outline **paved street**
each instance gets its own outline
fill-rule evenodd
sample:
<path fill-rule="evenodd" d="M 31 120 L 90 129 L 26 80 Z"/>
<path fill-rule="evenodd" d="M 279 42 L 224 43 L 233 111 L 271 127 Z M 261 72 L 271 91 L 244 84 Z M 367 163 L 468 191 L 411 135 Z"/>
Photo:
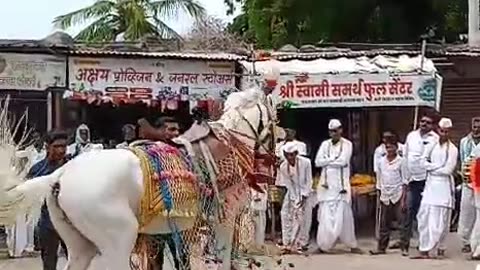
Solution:
<path fill-rule="evenodd" d="M 307 270 L 328 269 L 341 270 L 345 269 L 352 270 L 366 270 L 403 270 L 407 269 L 424 270 L 475 270 L 477 263 L 465 261 L 465 256 L 459 253 L 460 247 L 456 235 L 451 235 L 449 241 L 448 259 L 440 261 L 436 260 L 420 261 L 401 257 L 399 253 L 395 251 L 386 256 L 376 257 L 372 257 L 368 255 L 353 255 L 341 253 L 336 255 L 312 255 L 307 257 L 303 256 L 294 256 L 284 257 L 285 263 L 293 263 L 294 269 Z M 6 260 L 0 262 L 0 270 L 41 270 L 40 261 L 39 257 L 32 259 Z M 360 241 L 361 247 L 366 250 L 370 249 L 375 243 L 370 239 Z M 279 258 L 269 258 L 263 269 L 274 270 L 274 262 Z M 97 260 L 90 270 L 103 270 L 102 264 Z M 165 270 L 173 270 L 169 265 Z"/>

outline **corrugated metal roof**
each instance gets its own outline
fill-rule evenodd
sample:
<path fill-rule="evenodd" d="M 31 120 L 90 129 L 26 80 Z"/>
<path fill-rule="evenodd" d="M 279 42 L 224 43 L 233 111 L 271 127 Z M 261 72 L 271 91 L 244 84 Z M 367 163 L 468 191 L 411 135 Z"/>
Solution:
<path fill-rule="evenodd" d="M 274 67 L 278 68 L 279 72 L 283 74 L 301 74 L 307 72 L 311 74 L 328 74 L 351 73 L 377 73 L 400 74 L 418 74 L 422 69 L 422 73 L 429 74 L 433 74 L 437 71 L 432 60 L 428 58 L 423 58 L 418 54 L 414 56 L 404 55 L 396 56 L 383 54 L 373 57 L 366 57 L 364 56 L 356 58 L 343 58 L 327 59 L 323 58 L 312 60 L 301 60 L 297 59 L 286 61 L 272 60 L 255 62 L 255 66 L 250 61 L 243 61 L 239 62 L 251 73 L 254 69 L 260 73 L 269 71 Z"/>
<path fill-rule="evenodd" d="M 247 57 L 234 54 L 213 52 L 211 53 L 189 52 L 126 52 L 122 51 L 100 50 L 71 50 L 70 55 L 98 56 L 132 56 L 141 57 L 164 58 L 194 59 L 211 60 L 227 60 L 232 61 L 243 60 L 247 58 Z"/>
<path fill-rule="evenodd" d="M 351 58 L 355 58 L 364 56 L 369 57 L 373 57 L 381 55 L 389 56 L 393 56 L 406 55 L 413 56 L 421 54 L 421 51 L 417 50 L 385 50 L 381 49 L 371 50 L 351 50 L 339 49 L 337 50 L 333 50 L 317 52 L 272 52 L 272 58 L 282 61 L 292 60 L 296 59 L 301 60 L 310 60 L 322 58 L 325 59 L 332 59 L 344 57 Z M 445 52 L 437 50 L 432 50 L 427 53 L 437 56 L 445 55 Z"/>

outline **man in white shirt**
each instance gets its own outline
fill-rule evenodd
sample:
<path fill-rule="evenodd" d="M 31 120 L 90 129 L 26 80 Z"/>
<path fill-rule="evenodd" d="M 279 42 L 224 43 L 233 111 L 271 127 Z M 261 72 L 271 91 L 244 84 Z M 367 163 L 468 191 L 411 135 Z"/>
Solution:
<path fill-rule="evenodd" d="M 433 147 L 438 141 L 439 137 L 433 130 L 433 117 L 426 115 L 421 118 L 419 129 L 409 133 L 406 140 L 404 151 L 404 160 L 407 167 L 408 178 L 409 180 L 407 196 L 407 211 L 402 228 L 400 244 L 402 248 L 402 256 L 408 256 L 409 247 L 413 229 L 413 224 L 416 218 L 421 201 L 427 175 L 427 173 L 423 159 L 426 150 Z"/>
<path fill-rule="evenodd" d="M 398 143 L 398 138 L 396 134 L 394 132 L 390 131 L 384 131 L 382 135 L 382 144 L 381 144 L 375 149 L 373 162 L 374 172 L 377 173 L 379 165 L 381 159 L 387 155 L 385 144 L 388 142 L 392 143 L 397 144 L 397 151 L 399 156 L 403 156 L 404 149 L 404 145 L 399 142 Z"/>
<path fill-rule="evenodd" d="M 459 223 L 458 232 L 461 238 L 463 246 L 461 251 L 464 253 L 471 253 L 470 240 L 476 217 L 474 194 L 471 184 L 462 183 L 462 191 L 460 209 Z M 480 145 L 480 117 L 476 117 L 472 119 L 471 133 L 461 139 L 459 153 L 460 151 L 460 156 L 461 168 L 465 168 L 466 164 L 471 158 L 473 149 Z"/>
<path fill-rule="evenodd" d="M 349 247 L 353 253 L 363 253 L 358 247 L 355 232 L 353 214 L 351 206 L 350 165 L 350 160 L 352 156 L 352 143 L 348 140 L 342 137 L 342 126 L 340 121 L 336 119 L 331 119 L 328 126 L 331 139 L 322 142 L 315 159 L 315 166 L 322 168 L 322 172 L 317 189 L 317 196 L 319 204 L 318 215 L 318 224 L 317 243 L 320 253 L 324 253 L 332 249 L 339 240 Z"/>
<path fill-rule="evenodd" d="M 377 255 L 386 254 L 386 250 L 390 239 L 391 227 L 393 219 L 399 221 L 403 220 L 403 210 L 405 206 L 406 185 L 407 184 L 405 168 L 402 157 L 398 153 L 398 145 L 396 141 L 388 142 L 388 141 L 384 143 L 387 155 L 380 158 L 378 165 L 376 186 L 380 197 L 380 233 L 376 251 L 370 251 L 370 255 Z"/>
<path fill-rule="evenodd" d="M 281 211 L 282 237 L 283 246 L 285 252 L 290 252 L 301 248 L 301 243 L 299 243 L 299 237 L 304 219 L 305 204 L 311 192 L 312 182 L 312 174 L 311 161 L 304 157 L 298 155 L 297 143 L 292 142 L 287 142 L 282 149 L 286 158 L 281 164 L 278 172 L 276 185 L 285 187 L 287 191 L 285 195 Z"/>
<path fill-rule="evenodd" d="M 276 156 L 282 160 L 284 159 L 284 157 L 282 149 L 286 143 L 291 142 L 295 143 L 297 147 L 298 151 L 298 154 L 302 156 L 307 156 L 307 149 L 306 144 L 296 139 L 296 131 L 292 129 L 285 129 L 285 140 L 276 144 L 276 151 L 275 149 Z"/>
<path fill-rule="evenodd" d="M 426 151 L 422 161 L 427 172 L 427 177 L 420 208 L 417 216 L 419 236 L 419 255 L 411 258 L 418 259 L 430 258 L 430 252 L 437 250 L 436 258 L 443 258 L 445 255 L 445 241 L 449 232 L 451 215 L 454 204 L 454 183 L 453 174 L 456 167 L 458 155 L 458 148 L 449 140 L 449 132 L 452 126 L 451 120 L 447 118 L 442 118 L 439 123 L 439 127 L 438 132 L 440 136 L 439 142 L 435 144 Z"/>

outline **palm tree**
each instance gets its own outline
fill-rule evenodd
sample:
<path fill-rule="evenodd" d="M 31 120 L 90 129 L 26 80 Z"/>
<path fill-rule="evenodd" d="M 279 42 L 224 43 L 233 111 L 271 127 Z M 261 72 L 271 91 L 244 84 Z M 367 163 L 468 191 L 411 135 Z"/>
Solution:
<path fill-rule="evenodd" d="M 100 42 L 113 41 L 122 33 L 125 40 L 134 41 L 146 36 L 152 36 L 160 38 L 181 38 L 179 34 L 166 24 L 162 19 L 168 18 L 172 18 L 180 12 L 186 12 L 193 20 L 198 20 L 204 17 L 206 13 L 202 5 L 195 0 L 97 0 L 92 5 L 55 18 L 53 22 L 55 26 L 63 29 L 67 29 L 75 25 L 80 25 L 91 22 L 74 38 L 86 42 Z"/>

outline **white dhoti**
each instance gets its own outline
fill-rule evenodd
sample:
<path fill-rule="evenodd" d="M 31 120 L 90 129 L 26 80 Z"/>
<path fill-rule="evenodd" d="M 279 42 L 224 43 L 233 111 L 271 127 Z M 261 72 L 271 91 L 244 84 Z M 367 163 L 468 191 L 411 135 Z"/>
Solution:
<path fill-rule="evenodd" d="M 472 231 L 475 223 L 476 217 L 476 213 L 473 189 L 469 188 L 465 183 L 462 187 L 462 191 L 460 211 L 458 233 L 464 246 L 470 245 L 470 240 L 472 235 Z"/>
<path fill-rule="evenodd" d="M 307 200 L 304 207 L 303 219 L 303 223 L 301 227 L 299 238 L 299 244 L 303 247 L 308 245 L 310 241 L 310 235 L 312 220 L 312 216 L 313 208 L 315 207 L 316 201 L 317 199 L 316 194 L 311 194 Z"/>
<path fill-rule="evenodd" d="M 253 215 L 252 219 L 254 224 L 254 231 L 255 229 L 254 236 L 255 244 L 258 248 L 264 246 L 265 242 L 266 221 L 266 216 L 268 196 L 267 189 L 268 191 L 268 185 L 264 184 L 260 184 L 260 186 L 266 193 L 260 193 L 254 190 L 251 190 L 252 200 L 250 205 Z"/>
<path fill-rule="evenodd" d="M 255 229 L 255 245 L 259 246 L 263 246 L 265 244 L 265 240 L 266 220 L 266 211 L 264 210 L 254 210 L 253 213 L 253 218 Z"/>
<path fill-rule="evenodd" d="M 317 245 L 322 250 L 327 251 L 334 247 L 338 239 L 344 244 L 351 248 L 358 248 L 355 233 L 353 213 L 350 204 L 343 200 L 334 200 L 332 201 L 322 201 L 319 203 L 318 214 L 318 223 L 319 221 L 317 236 Z"/>
<path fill-rule="evenodd" d="M 16 224 L 10 228 L 6 228 L 7 238 L 7 243 L 9 255 L 16 258 L 22 257 L 23 253 L 27 250 L 29 244 L 28 241 L 28 236 L 29 232 L 28 231 L 29 227 L 26 221 L 26 217 L 24 215 L 17 217 Z M 33 230 L 31 233 L 33 234 Z M 32 239 L 33 242 L 33 236 Z"/>
<path fill-rule="evenodd" d="M 300 244 L 300 235 L 303 223 L 303 219 L 304 219 L 303 215 L 304 209 L 298 207 L 295 201 L 289 200 L 287 196 L 284 200 L 280 214 L 281 215 L 282 231 L 282 241 L 284 246 L 295 244 Z"/>
<path fill-rule="evenodd" d="M 422 252 L 427 252 L 431 251 L 435 249 L 446 250 L 445 241 L 447 236 L 449 232 L 450 224 L 451 212 L 452 212 L 451 208 L 440 206 L 431 205 L 425 204 L 421 204 L 419 211 L 417 215 L 418 226 L 419 236 L 419 250 Z"/>

